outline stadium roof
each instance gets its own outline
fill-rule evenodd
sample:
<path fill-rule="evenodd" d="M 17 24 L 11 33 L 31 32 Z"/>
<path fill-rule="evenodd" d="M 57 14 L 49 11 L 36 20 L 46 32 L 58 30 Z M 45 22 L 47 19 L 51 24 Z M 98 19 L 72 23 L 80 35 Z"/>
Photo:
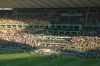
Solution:
<path fill-rule="evenodd" d="M 100 0 L 0 0 L 0 8 L 60 8 L 73 7 L 100 7 Z"/>

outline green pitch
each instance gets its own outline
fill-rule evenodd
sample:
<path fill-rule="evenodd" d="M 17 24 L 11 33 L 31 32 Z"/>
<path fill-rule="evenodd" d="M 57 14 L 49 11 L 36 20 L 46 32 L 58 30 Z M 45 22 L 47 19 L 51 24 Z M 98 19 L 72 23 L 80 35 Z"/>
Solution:
<path fill-rule="evenodd" d="M 90 59 L 92 60 L 86 59 L 82 59 L 77 57 L 63 56 L 58 56 L 51 58 L 51 56 L 45 56 L 37 54 L 33 53 L 35 54 L 27 53 L 18 53 L 14 54 L 0 54 L 0 66 L 100 66 L 100 60 L 98 59 Z"/>

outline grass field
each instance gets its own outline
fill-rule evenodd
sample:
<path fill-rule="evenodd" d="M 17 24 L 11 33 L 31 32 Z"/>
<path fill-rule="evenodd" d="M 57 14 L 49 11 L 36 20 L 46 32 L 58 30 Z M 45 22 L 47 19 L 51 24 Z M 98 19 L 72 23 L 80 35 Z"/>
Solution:
<path fill-rule="evenodd" d="M 52 58 L 49 56 L 45 56 L 37 54 L 25 53 L 18 53 L 14 54 L 0 54 L 0 66 L 100 66 L 100 60 L 98 59 L 90 59 L 92 60 L 88 59 L 82 59 L 77 57 L 63 56 L 59 56 Z"/>

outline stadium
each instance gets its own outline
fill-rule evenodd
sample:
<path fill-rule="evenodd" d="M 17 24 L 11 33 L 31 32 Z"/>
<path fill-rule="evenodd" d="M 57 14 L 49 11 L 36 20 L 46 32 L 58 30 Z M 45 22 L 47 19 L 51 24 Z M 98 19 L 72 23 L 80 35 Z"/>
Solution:
<path fill-rule="evenodd" d="M 0 66 L 74 66 L 72 65 L 79 66 L 100 66 L 100 0 L 0 0 Z"/>

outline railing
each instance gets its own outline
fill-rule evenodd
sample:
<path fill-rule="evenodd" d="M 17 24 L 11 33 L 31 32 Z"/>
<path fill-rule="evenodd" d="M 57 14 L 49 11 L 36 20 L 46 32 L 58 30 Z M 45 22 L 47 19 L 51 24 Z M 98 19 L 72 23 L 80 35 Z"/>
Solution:
<path fill-rule="evenodd" d="M 96 25 L 83 25 L 83 27 L 100 27 L 100 24 Z"/>
<path fill-rule="evenodd" d="M 47 32 L 58 32 L 56 33 L 63 32 L 69 32 L 74 33 L 72 32 L 78 33 L 81 31 L 73 30 L 74 31 L 68 30 L 47 30 Z"/>
<path fill-rule="evenodd" d="M 51 38 L 62 39 L 68 39 L 72 37 L 64 36 L 43 36 L 43 38 Z"/>
<path fill-rule="evenodd" d="M 47 27 L 52 26 L 82 26 L 79 24 L 0 24 L 0 26 L 49 26 Z"/>
<path fill-rule="evenodd" d="M 99 23 L 98 25 L 87 25 L 75 24 L 0 24 L 0 26 L 74 26 L 72 27 L 76 26 L 89 27 L 100 27 Z"/>

